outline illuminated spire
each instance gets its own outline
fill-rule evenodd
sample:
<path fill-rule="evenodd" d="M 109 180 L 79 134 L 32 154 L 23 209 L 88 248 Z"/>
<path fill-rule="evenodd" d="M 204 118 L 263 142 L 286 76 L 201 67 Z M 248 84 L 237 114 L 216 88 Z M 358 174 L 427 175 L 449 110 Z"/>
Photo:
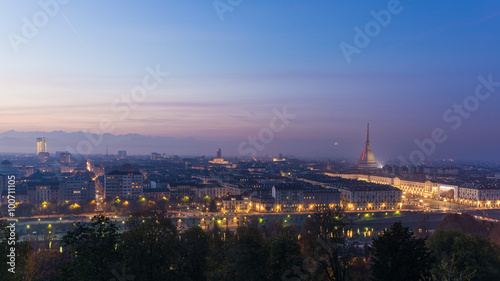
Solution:
<path fill-rule="evenodd" d="M 363 169 L 376 169 L 377 165 L 374 154 L 373 153 L 370 146 L 369 133 L 369 121 L 367 124 L 367 133 L 365 149 L 363 151 L 360 160 L 358 164 L 358 168 Z"/>
<path fill-rule="evenodd" d="M 367 127 L 367 136 L 366 143 L 366 147 L 370 147 L 369 134 L 369 122 L 368 120 Z"/>
<path fill-rule="evenodd" d="M 221 149 L 219 144 L 219 148 L 217 150 L 217 158 L 222 158 Z"/>

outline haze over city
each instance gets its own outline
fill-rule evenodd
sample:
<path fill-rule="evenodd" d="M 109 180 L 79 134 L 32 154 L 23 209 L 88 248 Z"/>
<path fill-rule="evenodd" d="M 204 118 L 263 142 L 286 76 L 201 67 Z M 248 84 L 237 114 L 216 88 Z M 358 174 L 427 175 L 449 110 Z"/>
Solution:
<path fill-rule="evenodd" d="M 498 281 L 500 274 L 500 84 L 500 1 L 478 1 L 386 0 L 382 1 L 228 0 L 194 1 L 152 0 L 141 1 L 1 0 L 0 13 L 0 281 L 12 280 L 261 281 L 439 281 L 443 280 Z"/>
<path fill-rule="evenodd" d="M 109 145 L 114 152 L 125 148 L 131 153 L 150 153 L 151 149 L 170 154 L 210 155 L 221 143 L 227 155 L 241 156 L 238 145 L 268 127 L 276 109 L 295 116 L 257 155 L 275 155 L 279 153 L 304 157 L 358 158 L 364 144 L 365 126 L 368 120 L 372 125 L 372 146 L 378 159 L 390 159 L 408 155 L 417 148 L 415 141 L 430 138 L 434 128 L 442 128 L 447 137 L 428 158 L 446 158 L 480 160 L 493 160 L 499 157 L 498 91 L 492 90 L 489 98 L 468 105 L 475 110 L 461 114 L 454 105 L 463 105 L 465 99 L 475 93 L 479 76 L 488 81 L 499 81 L 497 48 L 500 4 L 492 0 L 479 4 L 466 2 L 402 1 L 395 5 L 389 19 L 385 18 L 363 47 L 356 44 L 357 28 L 364 31 L 382 10 L 388 10 L 388 2 L 343 2 L 317 1 L 313 4 L 304 1 L 254 2 L 244 1 L 229 10 L 218 10 L 213 3 L 200 1 L 185 3 L 170 1 L 122 2 L 70 1 L 48 16 L 48 22 L 30 31 L 23 17 L 33 24 L 33 16 L 44 9 L 36 2 L 21 3 L 11 0 L 0 3 L 0 33 L 5 35 L 0 42 L 0 90 L 2 97 L 0 108 L 0 152 L 32 152 L 33 136 L 47 136 L 50 151 L 66 150 L 64 146 L 78 142 L 74 136 L 57 133 L 57 138 L 51 140 L 49 132 L 99 132 L 117 135 L 136 134 L 147 136 L 147 148 L 123 142 L 115 147 L 106 138 L 92 152 L 102 154 Z M 154 85 L 138 103 L 130 99 L 131 92 L 152 71 L 165 75 L 149 82 Z M 112 120 L 113 130 L 99 130 L 101 120 Z M 345 43 L 358 50 L 346 56 Z M 32 135 L 10 132 L 38 132 Z"/>

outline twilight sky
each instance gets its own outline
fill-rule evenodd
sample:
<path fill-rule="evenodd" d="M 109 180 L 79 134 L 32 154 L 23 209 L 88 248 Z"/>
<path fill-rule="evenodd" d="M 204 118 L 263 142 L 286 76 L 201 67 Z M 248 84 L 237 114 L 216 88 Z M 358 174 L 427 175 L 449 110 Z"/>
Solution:
<path fill-rule="evenodd" d="M 431 138 L 434 129 L 441 128 L 447 137 L 425 156 L 429 158 L 485 159 L 498 160 L 500 136 L 500 85 L 484 85 L 477 79 L 500 81 L 500 1 L 298 1 L 294 0 L 260 1 L 96 1 L 40 0 L 48 5 L 45 9 L 36 1 L 2 0 L 0 6 L 0 132 L 11 130 L 20 132 L 61 130 L 67 132 L 85 131 L 194 139 L 207 146 L 201 147 L 190 142 L 183 149 L 158 151 L 183 154 L 194 153 L 214 153 L 217 145 L 222 144 L 227 155 L 243 155 L 253 149 L 260 155 L 281 153 L 299 156 L 359 157 L 364 144 L 366 122 L 370 119 L 372 147 L 376 157 L 382 160 L 403 155 L 406 159 L 415 149 L 425 153 L 414 141 Z M 275 117 L 286 106 L 287 113 L 295 116 L 284 123 Z M 130 93 L 142 86 L 149 89 L 141 98 L 134 99 Z M 18 151 L 20 149 L 3 144 L 0 139 L 0 151 Z M 170 75 L 154 79 L 150 73 L 156 69 Z M 111 120 L 111 129 L 99 129 L 101 120 Z M 347 60 L 340 46 L 347 46 L 354 51 Z M 151 153 L 147 146 L 131 151 L 137 153 Z M 249 135 L 257 138 L 258 146 L 248 142 Z M 483 98 L 474 97 L 478 84 Z M 105 148 L 98 145 L 93 152 L 103 152 Z M 467 104 L 460 113 L 458 108 L 465 100 Z M 373 14 L 383 23 L 377 24 Z"/>

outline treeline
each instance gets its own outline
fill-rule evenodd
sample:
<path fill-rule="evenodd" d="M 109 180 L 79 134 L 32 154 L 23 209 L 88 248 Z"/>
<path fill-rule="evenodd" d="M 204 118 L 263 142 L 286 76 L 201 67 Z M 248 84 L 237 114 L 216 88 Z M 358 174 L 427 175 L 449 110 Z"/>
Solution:
<path fill-rule="evenodd" d="M 180 233 L 163 211 L 153 210 L 134 213 L 126 222 L 129 230 L 119 234 L 116 224 L 107 217 L 95 216 L 90 223 L 76 223 L 74 229 L 62 237 L 63 252 L 52 250 L 30 251 L 28 243 L 17 244 L 16 274 L 8 274 L 5 257 L 8 250 L 6 240 L 8 234 L 5 221 L 1 222 L 0 235 L 0 280 L 119 280 L 234 281 L 238 280 L 273 281 L 277 280 L 294 281 L 341 280 L 364 281 L 476 280 L 480 281 L 497 280 L 500 273 L 500 248 L 489 236 L 496 235 L 498 224 L 478 222 L 468 215 L 451 215 L 446 217 L 435 232 L 427 238 L 425 229 L 419 228 L 416 235 L 408 228 L 397 222 L 383 234 L 373 239 L 371 245 L 361 245 L 346 238 L 346 230 L 353 226 L 343 209 L 334 208 L 318 212 L 307 219 L 300 231 L 294 226 L 285 226 L 278 220 L 265 229 L 255 219 L 231 232 L 221 229 L 216 222 L 207 232 L 195 226 Z"/>

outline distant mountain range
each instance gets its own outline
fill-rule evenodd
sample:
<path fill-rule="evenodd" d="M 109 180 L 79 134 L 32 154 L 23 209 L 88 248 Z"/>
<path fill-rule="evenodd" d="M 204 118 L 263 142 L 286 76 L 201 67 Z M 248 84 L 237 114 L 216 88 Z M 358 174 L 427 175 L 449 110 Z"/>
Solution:
<path fill-rule="evenodd" d="M 321 157 L 326 159 L 332 157 L 332 159 L 355 156 L 356 160 L 363 147 L 362 143 L 346 142 L 336 146 L 333 141 L 320 139 L 285 139 L 277 137 L 269 143 L 260 143 L 260 148 L 250 145 L 247 137 L 217 140 L 191 137 L 181 138 L 158 136 L 148 136 L 137 134 L 116 135 L 108 133 L 101 135 L 89 135 L 81 131 L 75 132 L 54 131 L 50 132 L 33 131 L 29 132 L 20 132 L 11 130 L 0 133 L 0 153 L 36 153 L 36 137 L 45 137 L 47 144 L 47 151 L 53 155 L 59 151 L 78 151 L 77 146 L 86 151 L 91 149 L 90 153 L 79 153 L 83 154 L 105 154 L 108 147 L 109 154 L 116 154 L 120 150 L 126 150 L 128 155 L 149 154 L 153 152 L 164 153 L 168 155 L 191 156 L 200 156 L 215 157 L 217 148 L 221 145 L 223 158 L 235 157 L 252 157 L 245 152 L 240 153 L 237 147 L 246 141 L 245 151 L 252 149 L 260 156 L 268 155 L 276 157 L 280 153 L 302 157 Z M 375 156 L 379 150 L 374 150 Z"/>
<path fill-rule="evenodd" d="M 62 131 L 42 132 L 38 131 L 28 132 L 19 132 L 12 130 L 0 133 L 0 152 L 9 152 L 36 153 L 36 137 L 45 137 L 47 144 L 47 148 L 50 153 L 54 153 L 57 151 L 78 151 L 76 147 L 80 147 L 80 151 L 92 151 L 88 154 L 102 154 L 106 152 L 107 147 L 110 154 L 116 154 L 120 150 L 126 150 L 128 154 L 141 154 L 154 152 L 172 154 L 201 154 L 212 151 L 215 152 L 217 144 L 209 143 L 191 137 L 182 139 L 170 137 L 147 136 L 136 134 L 115 135 L 108 133 L 101 135 L 92 135 L 82 132 L 66 132 Z"/>

